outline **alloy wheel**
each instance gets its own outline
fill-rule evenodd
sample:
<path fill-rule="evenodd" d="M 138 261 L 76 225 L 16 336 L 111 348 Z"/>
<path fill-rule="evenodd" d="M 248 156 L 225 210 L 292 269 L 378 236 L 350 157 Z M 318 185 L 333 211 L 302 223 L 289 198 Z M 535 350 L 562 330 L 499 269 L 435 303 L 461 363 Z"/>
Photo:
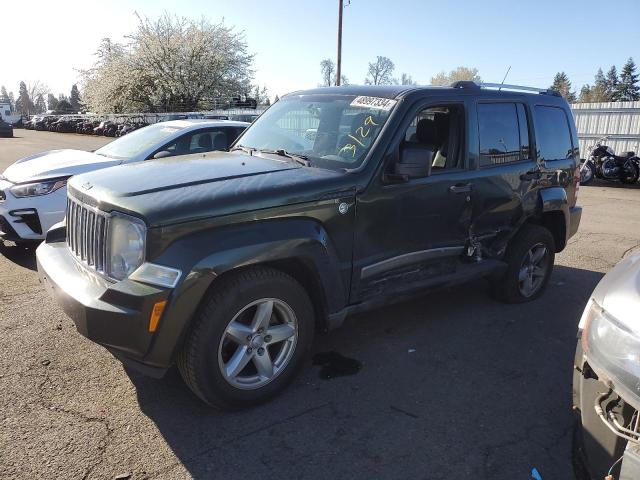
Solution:
<path fill-rule="evenodd" d="M 226 381 L 236 388 L 247 390 L 261 388 L 278 376 L 286 367 L 294 353 L 298 337 L 298 326 L 296 316 L 292 308 L 282 300 L 271 298 L 264 298 L 250 303 L 240 310 L 227 325 L 218 348 L 218 363 L 221 372 Z"/>
<path fill-rule="evenodd" d="M 537 293 L 544 283 L 548 268 L 548 251 L 546 246 L 541 243 L 537 243 L 526 253 L 523 260 L 519 271 L 518 282 L 519 291 L 523 296 L 528 298 Z"/>

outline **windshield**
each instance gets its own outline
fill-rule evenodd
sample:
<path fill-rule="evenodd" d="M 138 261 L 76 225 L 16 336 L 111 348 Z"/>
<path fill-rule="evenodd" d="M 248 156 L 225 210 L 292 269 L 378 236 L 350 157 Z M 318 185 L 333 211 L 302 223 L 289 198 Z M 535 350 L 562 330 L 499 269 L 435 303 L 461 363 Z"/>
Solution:
<path fill-rule="evenodd" d="M 329 168 L 355 168 L 362 163 L 395 104 L 395 100 L 383 98 L 348 95 L 305 94 L 285 97 L 277 102 L 261 115 L 239 140 L 236 145 L 261 150 L 284 150 L 289 154 L 305 156 L 313 165 Z"/>
<path fill-rule="evenodd" d="M 97 150 L 95 153 L 105 156 L 118 159 L 129 159 L 135 157 L 150 148 L 162 146 L 162 142 L 178 131 L 181 127 L 169 126 L 158 123 L 140 129 L 121 137 Z"/>

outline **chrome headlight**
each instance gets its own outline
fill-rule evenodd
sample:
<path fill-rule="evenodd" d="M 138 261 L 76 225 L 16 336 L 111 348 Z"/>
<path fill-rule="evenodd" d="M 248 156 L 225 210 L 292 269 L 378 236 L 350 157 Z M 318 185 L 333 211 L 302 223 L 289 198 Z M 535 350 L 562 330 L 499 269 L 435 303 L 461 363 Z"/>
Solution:
<path fill-rule="evenodd" d="M 145 255 L 146 231 L 146 227 L 143 221 L 137 218 L 115 212 L 109 220 L 108 251 L 108 275 L 117 280 L 122 280 L 126 278 L 143 263 Z"/>
<path fill-rule="evenodd" d="M 582 334 L 582 345 L 589 364 L 597 374 L 600 380 L 606 383 L 636 409 L 640 409 L 640 332 L 626 323 L 614 317 L 597 304 L 594 300 L 591 300 L 584 313 L 582 322 L 585 328 Z"/>
<path fill-rule="evenodd" d="M 10 188 L 11 193 L 17 198 L 40 196 L 49 194 L 65 186 L 67 183 L 67 179 L 56 179 L 54 180 L 16 185 Z"/>

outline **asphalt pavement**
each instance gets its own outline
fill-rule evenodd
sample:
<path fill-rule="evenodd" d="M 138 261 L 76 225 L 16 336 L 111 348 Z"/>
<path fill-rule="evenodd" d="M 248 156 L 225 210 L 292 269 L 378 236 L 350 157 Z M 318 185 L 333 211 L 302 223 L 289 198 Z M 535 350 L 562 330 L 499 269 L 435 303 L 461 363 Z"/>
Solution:
<path fill-rule="evenodd" d="M 640 245 L 640 190 L 611 184 L 581 187 L 579 201 L 585 209 L 580 230 L 557 260 L 550 286 L 543 298 L 525 305 L 504 305 L 490 298 L 483 281 L 437 292 L 412 301 L 349 318 L 343 328 L 316 338 L 312 354 L 336 352 L 362 365 L 351 375 L 326 379 L 310 357 L 301 375 L 282 395 L 264 406 L 238 413 L 224 413 L 208 409 L 190 393 L 174 370 L 158 381 L 127 371 L 107 351 L 83 338 L 38 283 L 33 252 L 7 244 L 0 247 L 0 479 L 125 478 L 137 479 L 297 478 L 506 479 L 529 479 L 533 467 L 546 479 L 572 479 L 571 442 L 574 416 L 570 408 L 572 364 L 577 324 L 588 295 L 605 272 Z M 93 148 L 110 139 L 16 130 L 17 139 L 0 139 L 0 169 L 36 148 Z"/>

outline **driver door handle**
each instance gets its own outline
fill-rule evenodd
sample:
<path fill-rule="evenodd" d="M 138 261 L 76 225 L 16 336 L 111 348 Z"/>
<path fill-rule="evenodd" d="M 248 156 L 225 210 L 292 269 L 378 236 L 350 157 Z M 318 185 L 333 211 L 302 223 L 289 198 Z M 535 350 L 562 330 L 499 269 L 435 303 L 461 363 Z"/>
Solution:
<path fill-rule="evenodd" d="M 452 193 L 457 194 L 463 194 L 470 193 L 472 190 L 472 184 L 468 183 L 464 184 L 462 183 L 458 183 L 460 184 L 456 184 L 449 187 L 449 191 Z"/>

